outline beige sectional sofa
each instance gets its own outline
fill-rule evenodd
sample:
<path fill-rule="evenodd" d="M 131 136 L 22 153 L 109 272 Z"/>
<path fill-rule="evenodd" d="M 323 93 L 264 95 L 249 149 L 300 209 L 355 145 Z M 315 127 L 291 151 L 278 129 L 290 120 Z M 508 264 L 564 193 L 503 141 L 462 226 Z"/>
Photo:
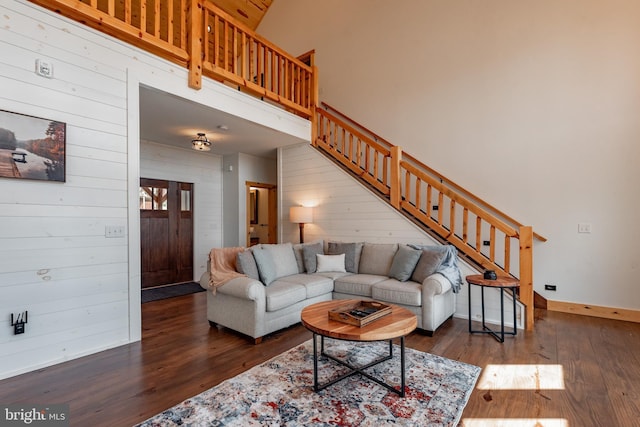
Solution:
<path fill-rule="evenodd" d="M 420 246 L 397 244 L 328 242 L 314 242 L 295 246 L 290 243 L 254 246 L 238 254 L 236 262 L 237 270 L 245 276 L 235 278 L 207 293 L 207 318 L 212 325 L 220 325 L 251 336 L 258 344 L 265 335 L 300 322 L 300 312 L 306 306 L 317 302 L 335 299 L 375 300 L 399 305 L 412 311 L 418 317 L 418 327 L 430 334 L 454 314 L 455 295 L 462 282 L 455 249 L 451 246 Z M 203 275 L 200 282 L 202 287 L 210 289 L 208 270 Z"/>

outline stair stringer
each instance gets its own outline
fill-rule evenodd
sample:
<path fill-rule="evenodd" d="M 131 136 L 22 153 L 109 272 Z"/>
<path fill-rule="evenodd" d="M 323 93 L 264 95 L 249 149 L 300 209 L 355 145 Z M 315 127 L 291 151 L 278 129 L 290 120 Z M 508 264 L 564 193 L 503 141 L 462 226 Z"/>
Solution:
<path fill-rule="evenodd" d="M 441 244 L 424 230 L 391 206 L 373 191 L 320 152 L 308 144 L 298 144 L 278 149 L 280 221 L 282 225 L 280 232 L 280 241 L 298 242 L 298 226 L 289 222 L 288 211 L 290 206 L 298 206 L 302 204 L 314 206 L 314 223 L 305 225 L 305 242 L 316 240 L 365 241 L 379 243 L 431 244 L 436 245 Z M 499 307 L 499 290 L 485 289 L 486 322 L 492 324 L 500 324 Z M 456 297 L 456 308 L 454 317 L 468 319 L 468 291 L 469 285 L 465 283 Z M 505 325 L 512 327 L 513 312 L 511 295 L 505 292 Z M 480 312 L 480 299 L 478 286 L 473 286 L 472 317 L 475 321 Z M 459 258 L 463 277 L 472 274 L 477 274 L 481 271 L 463 258 Z M 519 330 L 524 327 L 524 305 L 517 301 L 516 315 Z"/>

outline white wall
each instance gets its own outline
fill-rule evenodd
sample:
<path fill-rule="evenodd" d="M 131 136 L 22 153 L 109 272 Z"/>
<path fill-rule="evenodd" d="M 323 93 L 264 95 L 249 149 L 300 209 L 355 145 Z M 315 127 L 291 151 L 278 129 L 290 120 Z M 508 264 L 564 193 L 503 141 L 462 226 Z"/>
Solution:
<path fill-rule="evenodd" d="M 222 157 L 191 150 L 176 148 L 148 141 L 142 141 L 140 149 L 140 177 L 193 183 L 194 242 L 194 275 L 193 280 L 198 281 L 205 270 L 209 252 L 214 247 L 221 247 L 222 240 Z"/>
<path fill-rule="evenodd" d="M 143 85 L 167 92 L 301 138 L 309 137 L 309 122 L 224 85 L 205 79 L 200 92 L 187 87 L 187 70 L 23 0 L 7 0 L 0 3 L 3 24 L 0 31 L 0 109 L 61 121 L 67 124 L 67 167 L 65 184 L 0 178 L 0 379 L 137 340 L 141 337 L 138 186 L 140 177 L 139 86 Z M 24 335 L 14 335 L 9 323 L 10 314 L 29 310 L 29 321 Z M 45 79 L 34 74 L 35 61 L 41 57 L 53 64 L 54 79 Z M 221 230 L 205 229 L 206 241 L 198 243 L 198 253 L 222 240 Z M 126 226 L 126 237 L 105 238 L 105 225 Z M 198 261 L 196 269 L 204 268 Z"/>
<path fill-rule="evenodd" d="M 640 172 L 635 164 L 640 157 L 640 52 L 638 48 L 640 3 L 626 0 L 548 0 L 524 3 L 506 0 L 445 2 L 436 0 L 323 0 L 281 0 L 273 3 L 258 30 L 271 41 L 296 54 L 315 49 L 319 69 L 321 98 L 450 178 L 548 238 L 548 243 L 534 245 L 534 288 L 548 299 L 631 309 L 640 309 L 640 291 L 636 285 L 640 232 L 635 216 L 640 209 L 640 194 L 636 187 Z M 580 222 L 592 223 L 592 234 L 577 234 Z M 544 283 L 556 284 L 558 292 L 544 291 Z"/>
<path fill-rule="evenodd" d="M 0 333 L 0 378 L 95 351 L 129 342 L 129 273 L 127 237 L 105 239 L 105 225 L 127 226 L 128 193 L 127 188 L 127 75 L 125 67 L 112 65 L 115 53 L 102 57 L 87 53 L 95 44 L 95 38 L 74 49 L 70 44 L 77 36 L 60 28 L 61 23 L 22 3 L 2 2 L 0 13 L 5 23 L 0 30 L 0 109 L 66 122 L 66 183 L 6 179 L 0 179 Z M 9 323 L 10 314 L 28 310 L 29 318 L 25 335 L 14 335 Z M 34 74 L 36 57 L 53 61 L 54 79 L 45 79 Z"/>

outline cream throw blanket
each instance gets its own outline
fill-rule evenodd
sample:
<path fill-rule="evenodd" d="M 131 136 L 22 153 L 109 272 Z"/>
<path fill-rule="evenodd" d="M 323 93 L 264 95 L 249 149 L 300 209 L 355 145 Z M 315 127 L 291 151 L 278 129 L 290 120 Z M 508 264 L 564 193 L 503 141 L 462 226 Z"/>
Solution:
<path fill-rule="evenodd" d="M 236 259 L 238 253 L 244 251 L 245 247 L 229 247 L 227 248 L 216 248 L 212 249 L 209 256 L 210 260 L 210 274 L 209 287 L 215 295 L 217 287 L 218 287 L 237 277 L 247 276 L 236 271 Z"/>

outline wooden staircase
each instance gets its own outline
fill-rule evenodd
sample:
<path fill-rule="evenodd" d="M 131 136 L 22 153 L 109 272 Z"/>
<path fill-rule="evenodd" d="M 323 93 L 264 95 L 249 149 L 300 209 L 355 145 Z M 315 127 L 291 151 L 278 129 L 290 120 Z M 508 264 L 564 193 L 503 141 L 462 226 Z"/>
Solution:
<path fill-rule="evenodd" d="M 533 289 L 533 238 L 546 242 L 544 237 L 533 232 L 532 227 L 524 225 L 474 195 L 376 134 L 326 103 L 322 103 L 315 111 L 312 135 L 312 145 L 325 154 L 371 189 L 376 194 L 440 242 L 454 245 L 462 257 L 480 270 L 492 269 L 501 274 L 519 278 L 521 284 L 519 299 L 526 307 L 525 323 L 527 330 L 533 327 L 534 294 Z"/>

